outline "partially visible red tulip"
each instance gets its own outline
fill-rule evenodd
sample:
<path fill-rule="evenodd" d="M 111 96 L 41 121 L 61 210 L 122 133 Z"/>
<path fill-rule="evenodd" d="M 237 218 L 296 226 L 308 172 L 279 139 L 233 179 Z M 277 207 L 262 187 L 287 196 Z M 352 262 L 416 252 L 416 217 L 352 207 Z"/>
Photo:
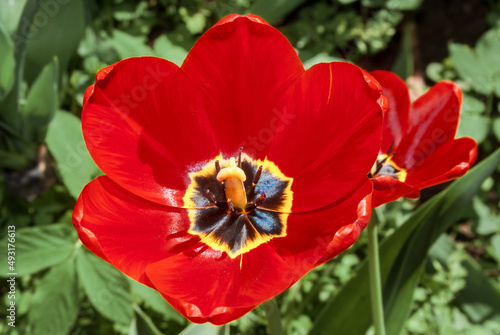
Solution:
<path fill-rule="evenodd" d="M 465 174 L 475 161 L 477 156 L 477 145 L 473 139 L 465 137 L 455 139 L 462 101 L 462 92 L 458 85 L 452 82 L 446 81 L 439 82 L 411 104 L 408 90 L 404 82 L 395 74 L 385 71 L 375 71 L 371 73 L 383 87 L 383 95 L 387 97 L 389 102 L 388 110 L 385 114 L 382 141 L 380 153 L 370 175 L 374 184 L 374 191 L 372 203 L 373 207 L 393 201 L 403 196 L 409 198 L 415 198 L 419 196 L 419 190 L 460 177 Z"/>

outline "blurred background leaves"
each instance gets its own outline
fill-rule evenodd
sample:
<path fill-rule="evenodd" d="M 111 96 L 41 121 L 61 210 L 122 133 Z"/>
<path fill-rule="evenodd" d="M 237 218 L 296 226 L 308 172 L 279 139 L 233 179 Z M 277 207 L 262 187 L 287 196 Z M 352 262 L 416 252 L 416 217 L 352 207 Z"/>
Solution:
<path fill-rule="evenodd" d="M 500 7 L 499 1 L 473 0 L 310 0 L 275 1 L 259 0 L 144 0 L 140 1 L 122 0 L 0 0 L 0 239 L 0 249 L 7 250 L 7 226 L 16 226 L 16 328 L 7 326 L 6 309 L 9 303 L 7 278 L 1 280 L 0 334 L 229 334 L 267 334 L 265 312 L 262 306 L 227 326 L 191 325 L 155 291 L 124 276 L 118 271 L 86 250 L 79 241 L 71 223 L 72 208 L 83 186 L 101 173 L 86 150 L 80 120 L 83 95 L 98 70 L 123 58 L 148 55 L 166 58 L 179 65 L 200 35 L 221 18 L 232 13 L 252 13 L 261 16 L 280 30 L 288 38 L 307 68 L 319 62 L 351 61 L 369 70 L 381 69 L 392 70 L 406 80 L 414 97 L 439 80 L 454 80 L 464 91 L 462 114 L 457 135 L 473 137 L 479 143 L 479 165 L 444 191 L 445 185 L 425 190 L 418 201 L 400 200 L 378 209 L 384 282 L 385 309 L 389 334 L 500 334 L 500 199 L 499 145 L 500 141 Z M 362 235 L 357 244 L 336 259 L 317 268 L 276 299 L 287 334 L 372 334 L 366 268 L 366 236 Z M 9 263 L 2 262 L 0 276 L 7 276 Z"/>

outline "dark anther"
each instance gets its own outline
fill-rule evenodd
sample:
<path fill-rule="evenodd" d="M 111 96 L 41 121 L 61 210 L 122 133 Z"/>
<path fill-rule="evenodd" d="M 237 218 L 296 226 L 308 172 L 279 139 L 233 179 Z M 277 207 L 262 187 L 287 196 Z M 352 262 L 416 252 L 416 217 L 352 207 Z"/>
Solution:
<path fill-rule="evenodd" d="M 220 171 L 220 165 L 219 160 L 216 160 L 215 163 L 215 171 L 216 177 Z"/>
<path fill-rule="evenodd" d="M 261 176 L 262 170 L 263 170 L 263 166 L 261 165 L 255 174 L 253 180 L 253 186 L 255 186 L 258 182 Z"/>
<path fill-rule="evenodd" d="M 209 201 L 214 204 L 216 204 L 216 199 L 214 194 L 208 189 L 206 191 L 206 196 Z"/>
<path fill-rule="evenodd" d="M 260 190 L 260 194 L 261 194 L 259 198 L 255 201 L 255 205 L 258 206 L 262 205 L 266 198 L 266 195 L 264 191 L 262 190 Z"/>
<path fill-rule="evenodd" d="M 387 152 L 389 157 L 390 155 L 391 157 L 391 152 L 394 146 L 395 142 L 395 141 L 394 139 L 390 146 Z"/>
<path fill-rule="evenodd" d="M 243 147 L 241 147 L 239 148 L 238 161 L 238 167 L 241 168 L 241 162 Z"/>
<path fill-rule="evenodd" d="M 236 212 L 235 211 L 234 207 L 231 201 L 229 200 L 227 203 L 227 207 L 230 212 L 232 213 Z"/>

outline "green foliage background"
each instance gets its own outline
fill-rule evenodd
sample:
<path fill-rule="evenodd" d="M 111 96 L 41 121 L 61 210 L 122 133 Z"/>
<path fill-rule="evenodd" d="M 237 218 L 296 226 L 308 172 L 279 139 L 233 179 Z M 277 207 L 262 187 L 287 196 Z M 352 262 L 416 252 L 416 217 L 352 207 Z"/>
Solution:
<path fill-rule="evenodd" d="M 280 312 L 287 334 L 372 334 L 369 301 L 365 235 L 344 254 L 312 271 L 286 292 L 277 297 L 278 306 L 266 304 L 227 326 L 191 325 L 155 291 L 129 279 L 82 247 L 71 224 L 71 211 L 83 186 L 100 173 L 87 151 L 82 136 L 80 118 L 84 91 L 92 83 L 98 70 L 123 58 L 150 55 L 166 58 L 180 65 L 197 38 L 220 18 L 230 13 L 252 13 L 261 16 L 282 31 L 296 49 L 306 68 L 323 61 L 351 61 L 369 70 L 380 69 L 392 70 L 408 81 L 413 92 L 420 92 L 439 80 L 455 80 L 465 92 L 458 136 L 471 136 L 479 143 L 479 164 L 464 177 L 447 188 L 440 186 L 424 191 L 418 201 L 399 200 L 376 210 L 380 223 L 381 261 L 388 334 L 500 334 L 500 150 L 500 3 L 496 1 L 348 0 L 229 0 L 225 1 L 129 0 L 19 0 L 0 0 L 0 254 L 7 255 L 9 226 L 15 226 L 16 310 L 16 328 L 7 326 L 10 258 L 1 256 L 0 268 L 0 323 L 0 334 L 267 334 L 265 312 Z M 464 36 L 458 36 L 428 25 L 435 12 L 447 23 L 450 17 L 476 22 Z M 431 35 L 422 34 L 427 29 L 433 30 Z"/>

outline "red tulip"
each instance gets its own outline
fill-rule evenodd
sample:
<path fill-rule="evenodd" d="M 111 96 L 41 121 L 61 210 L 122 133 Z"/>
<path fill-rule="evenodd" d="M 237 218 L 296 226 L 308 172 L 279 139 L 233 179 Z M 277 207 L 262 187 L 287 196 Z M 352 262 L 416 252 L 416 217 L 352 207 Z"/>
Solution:
<path fill-rule="evenodd" d="M 372 170 L 371 174 L 374 185 L 374 191 L 372 203 L 373 207 L 395 200 L 403 196 L 409 198 L 415 198 L 419 196 L 419 190 L 457 178 L 465 174 L 475 161 L 477 156 L 477 145 L 473 139 L 465 137 L 455 139 L 462 99 L 462 92 L 458 85 L 452 82 L 446 81 L 439 82 L 411 104 L 408 90 L 404 82 L 394 74 L 386 71 L 375 71 L 371 73 L 383 87 L 383 95 L 387 97 L 389 102 L 389 107 L 384 117 L 384 123 L 381 150 L 377 161 Z"/>
<path fill-rule="evenodd" d="M 319 64 L 305 71 L 296 53 L 285 37 L 258 17 L 232 15 L 223 19 L 203 35 L 190 52 L 180 68 L 167 60 L 150 57 L 126 59 L 101 70 L 85 94 L 82 121 L 85 140 L 92 157 L 105 174 L 87 185 L 78 199 L 73 218 L 74 225 L 86 247 L 130 277 L 159 291 L 176 309 L 193 322 L 228 323 L 287 289 L 321 261 L 331 259 L 354 243 L 370 218 L 372 185 L 367 174 L 377 156 L 381 136 L 383 99 L 380 86 L 369 74 L 348 63 Z"/>

